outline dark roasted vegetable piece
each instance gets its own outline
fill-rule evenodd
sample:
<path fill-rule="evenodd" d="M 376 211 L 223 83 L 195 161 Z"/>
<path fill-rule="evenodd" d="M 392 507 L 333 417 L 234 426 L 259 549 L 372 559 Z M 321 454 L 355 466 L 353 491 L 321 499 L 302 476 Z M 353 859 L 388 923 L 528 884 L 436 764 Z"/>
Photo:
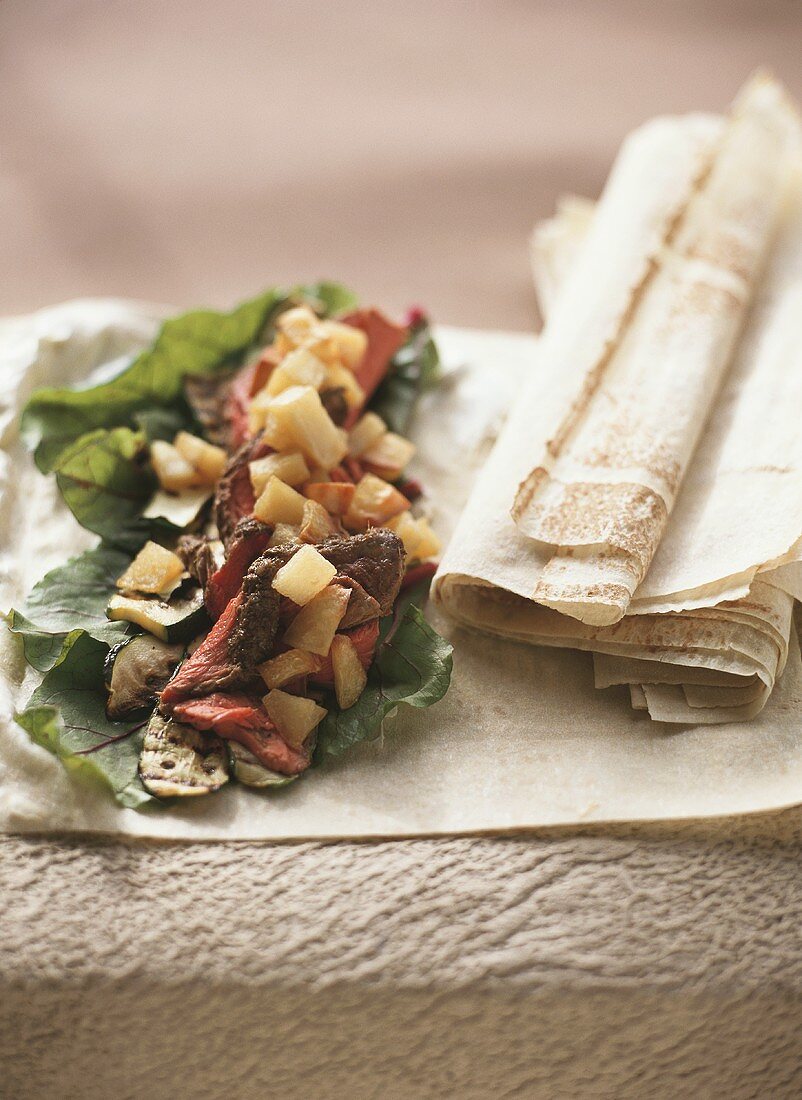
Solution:
<path fill-rule="evenodd" d="M 305 749 L 295 750 L 281 738 L 258 696 L 241 693 L 217 692 L 202 698 L 190 699 L 176 705 L 174 715 L 179 721 L 187 723 L 198 729 L 212 731 L 224 739 L 236 741 L 244 745 L 268 768 L 286 775 L 299 774 L 310 765 L 310 753 Z"/>
<path fill-rule="evenodd" d="M 111 648 L 104 664 L 104 678 L 109 694 L 105 711 L 110 719 L 115 720 L 142 708 L 155 705 L 158 694 L 168 681 L 184 652 L 184 646 L 180 644 L 170 645 L 146 633 L 125 639 Z"/>
<path fill-rule="evenodd" d="M 151 718 L 146 731 L 139 763 L 139 774 L 143 784 L 150 793 L 160 798 L 204 795 L 216 791 L 228 781 L 228 757 L 225 746 L 219 738 L 162 716 L 157 711 Z"/>
<path fill-rule="evenodd" d="M 324 389 L 320 391 L 321 402 L 332 421 L 341 428 L 348 418 L 349 411 L 344 388 L 343 386 Z"/>
<path fill-rule="evenodd" d="M 173 643 L 189 641 L 202 631 L 208 623 L 202 589 L 196 587 L 187 597 L 174 597 L 169 601 L 143 598 L 139 599 L 116 594 L 110 601 L 107 614 L 111 621 L 127 621 L 140 626 L 151 634 L 165 642 Z"/>
<path fill-rule="evenodd" d="M 229 739 L 227 744 L 231 769 L 235 778 L 244 785 L 256 788 L 277 788 L 286 786 L 296 779 L 298 775 L 285 775 L 265 767 L 253 753 L 240 743 Z"/>
<path fill-rule="evenodd" d="M 185 375 L 183 380 L 184 394 L 195 418 L 203 429 L 204 436 L 213 443 L 231 449 L 231 427 L 227 414 L 227 407 L 232 381 L 236 372 L 229 371 L 212 375 Z"/>

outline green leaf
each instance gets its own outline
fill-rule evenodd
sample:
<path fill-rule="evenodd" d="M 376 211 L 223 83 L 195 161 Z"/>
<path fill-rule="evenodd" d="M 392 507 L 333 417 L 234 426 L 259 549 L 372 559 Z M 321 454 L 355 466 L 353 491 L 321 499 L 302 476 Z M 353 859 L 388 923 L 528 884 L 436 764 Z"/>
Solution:
<path fill-rule="evenodd" d="M 238 365 L 245 353 L 267 330 L 278 310 L 296 300 L 308 300 L 326 315 L 353 307 L 355 299 L 350 291 L 336 283 L 324 282 L 291 289 L 274 288 L 226 313 L 207 309 L 192 311 L 165 322 L 152 347 L 141 353 L 125 370 L 107 382 L 84 389 L 41 389 L 33 395 L 22 415 L 21 434 L 27 445 L 34 450 L 37 464 L 44 473 L 56 468 L 66 450 L 88 433 L 121 426 L 133 427 L 136 414 L 175 402 L 180 397 L 185 374 L 209 375 Z"/>
<path fill-rule="evenodd" d="M 377 737 L 388 714 L 402 703 L 418 708 L 428 707 L 441 699 L 449 687 L 453 662 L 451 645 L 431 628 L 418 607 L 411 603 L 400 614 L 383 620 L 381 638 L 365 689 L 355 704 L 347 710 L 331 709 L 319 727 L 316 752 L 319 757 L 338 756 L 357 743 Z"/>
<path fill-rule="evenodd" d="M 393 359 L 388 373 L 370 403 L 370 409 L 380 415 L 392 430 L 403 435 L 407 430 L 417 401 L 421 394 L 437 385 L 441 375 L 438 349 L 432 337 L 428 319 L 422 316 L 411 328 L 408 340 L 399 350 Z"/>
<path fill-rule="evenodd" d="M 138 776 L 138 761 L 147 717 L 129 722 L 110 722 L 105 715 L 105 691 L 103 685 L 103 664 L 109 647 L 80 630 L 70 636 L 58 661 L 34 692 L 26 708 L 14 718 L 34 741 L 62 759 L 67 768 L 108 786 L 123 806 L 135 808 L 155 800 L 146 792 Z"/>
<path fill-rule="evenodd" d="M 106 609 L 117 579 L 132 560 L 129 554 L 107 546 L 89 550 L 47 573 L 35 586 L 19 610 L 12 610 L 8 617 L 10 629 L 23 637 L 26 660 L 40 671 L 47 671 L 56 663 L 69 634 L 76 631 L 83 631 L 96 640 L 113 644 L 125 636 L 128 624 L 108 622 Z"/>
<path fill-rule="evenodd" d="M 64 500 L 80 524 L 114 546 L 135 550 L 147 538 L 148 526 L 140 517 L 156 486 L 155 478 L 147 465 L 147 449 L 144 434 L 123 427 L 110 430 L 100 429 L 83 436 L 62 453 L 55 467 L 57 483 Z"/>

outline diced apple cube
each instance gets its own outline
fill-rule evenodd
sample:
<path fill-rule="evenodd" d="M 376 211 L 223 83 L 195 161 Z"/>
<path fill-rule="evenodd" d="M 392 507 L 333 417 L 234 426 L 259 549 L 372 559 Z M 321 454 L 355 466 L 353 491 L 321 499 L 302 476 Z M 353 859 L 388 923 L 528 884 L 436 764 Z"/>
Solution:
<path fill-rule="evenodd" d="M 368 473 L 364 475 L 358 484 L 349 510 L 344 518 L 344 523 L 349 529 L 362 530 L 370 526 L 384 526 L 388 520 L 406 510 L 410 507 L 410 502 L 394 487 L 376 475 Z"/>
<path fill-rule="evenodd" d="M 311 500 L 315 501 L 324 507 L 330 515 L 342 516 L 347 512 L 351 504 L 355 491 L 355 486 L 349 482 L 326 482 L 309 482 L 304 489 L 304 494 Z"/>
<path fill-rule="evenodd" d="M 185 431 L 180 431 L 174 439 L 174 445 L 179 454 L 197 471 L 199 478 L 204 484 L 213 485 L 222 475 L 227 463 L 227 456 L 224 449 Z"/>
<path fill-rule="evenodd" d="M 198 475 L 195 469 L 176 449 L 172 444 L 162 440 L 155 440 L 150 447 L 150 456 L 152 465 L 160 484 L 164 489 L 174 492 L 179 492 L 185 489 L 198 484 Z"/>
<path fill-rule="evenodd" d="M 357 422 L 349 434 L 349 454 L 353 457 L 359 457 L 388 431 L 387 426 L 381 417 L 372 412 L 366 412 Z"/>
<path fill-rule="evenodd" d="M 269 479 L 263 491 L 255 503 L 253 513 L 256 518 L 262 523 L 274 525 L 281 523 L 292 524 L 300 524 L 303 519 L 304 506 L 306 502 L 304 497 L 273 474 Z"/>
<path fill-rule="evenodd" d="M 415 445 L 400 435 L 388 431 L 361 453 L 360 459 L 366 469 L 378 474 L 389 480 L 394 480 L 399 477 L 402 472 L 414 455 L 416 450 Z"/>
<path fill-rule="evenodd" d="M 171 551 L 152 541 L 148 540 L 115 584 L 120 591 L 133 591 L 156 595 L 166 595 L 173 591 L 184 574 L 185 570 L 183 561 Z"/>
<path fill-rule="evenodd" d="M 325 381 L 325 388 L 342 388 L 346 403 L 350 409 L 361 408 L 366 398 L 365 392 L 351 371 L 339 363 L 334 363 L 327 367 Z"/>
<path fill-rule="evenodd" d="M 421 517 L 416 520 L 420 541 L 416 550 L 417 557 L 423 560 L 430 558 L 439 554 L 441 550 L 441 541 L 431 528 L 428 519 Z"/>
<path fill-rule="evenodd" d="M 324 363 L 308 349 L 301 347 L 289 352 L 272 374 L 265 389 L 272 397 L 295 385 L 309 385 L 318 390 L 326 378 L 327 369 Z"/>
<path fill-rule="evenodd" d="M 268 543 L 269 547 L 288 545 L 296 544 L 300 542 L 299 533 L 299 526 L 290 524 L 280 523 L 276 524 L 272 535 Z"/>
<path fill-rule="evenodd" d="M 267 483 L 272 476 L 276 476 L 284 483 L 296 488 L 309 480 L 310 474 L 306 461 L 300 451 L 270 454 L 249 464 L 250 477 L 254 492 L 257 497 L 262 493 Z"/>
<path fill-rule="evenodd" d="M 327 714 L 327 710 L 310 699 L 292 695 L 278 689 L 273 689 L 263 697 L 264 706 L 283 739 L 294 748 L 300 748 L 305 740 Z"/>
<path fill-rule="evenodd" d="M 326 509 L 320 504 L 312 500 L 307 500 L 304 508 L 304 512 L 299 534 L 300 539 L 304 542 L 313 544 L 322 542 L 338 533 L 338 529 Z"/>
<path fill-rule="evenodd" d="M 299 649 L 291 649 L 263 663 L 257 667 L 268 688 L 276 688 L 300 676 L 304 676 L 319 670 L 322 662 L 318 656 Z"/>
<path fill-rule="evenodd" d="M 363 360 L 367 347 L 368 339 L 366 334 L 360 329 L 336 320 L 324 320 L 318 322 L 310 334 L 309 345 L 314 347 L 316 352 L 328 362 L 339 361 L 352 372 L 357 370 Z"/>
<path fill-rule="evenodd" d="M 335 634 L 345 614 L 350 596 L 350 590 L 332 583 L 324 589 L 300 610 L 291 623 L 284 635 L 284 642 L 293 647 L 303 649 L 323 657 L 327 656 Z"/>
<path fill-rule="evenodd" d="M 362 694 L 367 682 L 367 675 L 354 644 L 346 634 L 336 634 L 332 642 L 331 653 L 335 691 L 338 704 L 342 710 L 350 708 Z"/>
<path fill-rule="evenodd" d="M 303 305 L 286 310 L 278 316 L 276 322 L 279 350 L 285 354 L 289 351 L 300 346 L 306 342 L 319 322 L 318 316 L 307 306 Z"/>
<path fill-rule="evenodd" d="M 418 547 L 421 541 L 421 535 L 418 528 L 418 522 L 409 512 L 405 511 L 387 521 L 385 526 L 394 532 L 403 541 L 407 561 L 418 560 Z"/>
<path fill-rule="evenodd" d="M 312 545 L 304 545 L 295 553 L 285 565 L 278 570 L 272 582 L 272 588 L 302 607 L 308 604 L 329 585 L 337 571 Z M 299 644 L 297 648 L 310 648 Z M 288 644 L 297 645 L 291 639 Z"/>
<path fill-rule="evenodd" d="M 272 399 L 269 408 L 266 430 L 271 433 L 270 444 L 275 447 L 274 438 L 288 439 L 291 443 L 275 448 L 283 450 L 295 445 L 316 465 L 327 470 L 337 465 L 347 452 L 347 435 L 334 424 L 323 406 L 318 392 L 310 386 L 293 386 Z"/>

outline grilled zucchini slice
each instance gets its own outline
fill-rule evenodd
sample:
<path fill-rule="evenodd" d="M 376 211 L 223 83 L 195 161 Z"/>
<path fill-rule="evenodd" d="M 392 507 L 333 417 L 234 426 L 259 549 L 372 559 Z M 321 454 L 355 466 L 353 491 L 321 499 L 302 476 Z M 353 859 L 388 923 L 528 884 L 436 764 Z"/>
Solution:
<path fill-rule="evenodd" d="M 155 712 L 151 718 L 146 731 L 139 761 L 139 774 L 145 788 L 156 797 L 192 797 L 211 793 L 219 789 L 228 781 L 228 759 L 224 742 L 215 736 L 184 725 Z"/>
<path fill-rule="evenodd" d="M 112 597 L 107 610 L 107 617 L 113 621 L 126 621 L 136 624 L 157 638 L 171 644 L 188 641 L 208 627 L 208 618 L 205 611 L 203 589 L 195 588 L 186 597 L 174 597 L 169 602 L 164 600 L 132 597 L 119 594 Z"/>

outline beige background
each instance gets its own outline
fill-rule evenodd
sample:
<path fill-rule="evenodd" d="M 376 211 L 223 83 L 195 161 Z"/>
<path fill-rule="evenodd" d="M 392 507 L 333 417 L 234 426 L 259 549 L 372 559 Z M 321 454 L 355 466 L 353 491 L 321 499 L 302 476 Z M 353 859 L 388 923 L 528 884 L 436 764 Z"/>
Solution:
<path fill-rule="evenodd" d="M 289 846 L 157 845 L 0 839 L 0 1070 L 4 1098 L 232 1096 L 345 1098 L 626 1097 L 798 1097 L 802 1080 L 799 813 L 694 826 L 631 828 L 509 839 Z M 524 242 L 530 224 L 565 187 L 594 193 L 623 132 L 655 111 L 722 106 L 749 68 L 769 62 L 802 94 L 802 14 L 798 0 L 469 2 L 269 3 L 252 0 L 6 0 L 0 3 L 0 312 L 27 309 L 81 294 L 129 295 L 184 304 L 229 302 L 275 280 L 328 273 L 352 281 L 364 296 L 395 306 L 421 299 L 446 323 L 525 328 L 534 314 Z"/>
<path fill-rule="evenodd" d="M 366 3 L 258 0 L 5 0 L 0 5 L 0 264 L 0 312 L 25 310 L 84 294 L 129 296 L 184 305 L 229 303 L 275 281 L 330 275 L 352 282 L 364 296 L 400 309 L 411 300 L 425 302 L 441 322 L 499 328 L 529 328 L 536 312 L 527 269 L 526 237 L 533 219 L 550 211 L 557 194 L 567 188 L 596 194 L 623 133 L 657 111 L 722 108 L 755 64 L 773 65 L 797 95 L 802 93 L 802 14 L 798 0 L 491 0 L 372 0 Z"/>

